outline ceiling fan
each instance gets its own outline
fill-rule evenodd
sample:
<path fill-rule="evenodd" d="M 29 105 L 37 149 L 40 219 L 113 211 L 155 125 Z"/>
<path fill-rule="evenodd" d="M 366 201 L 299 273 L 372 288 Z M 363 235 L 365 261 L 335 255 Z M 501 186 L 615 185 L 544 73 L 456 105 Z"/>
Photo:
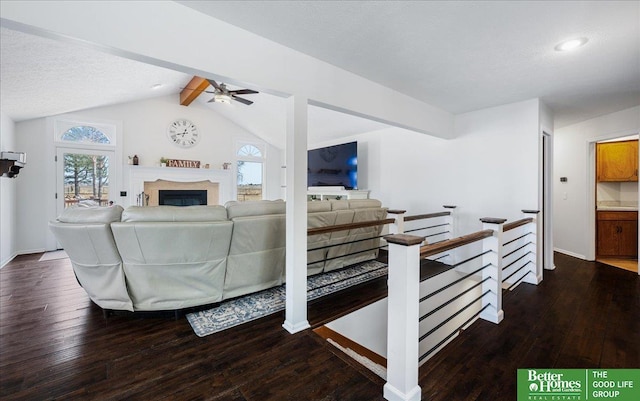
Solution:
<path fill-rule="evenodd" d="M 212 102 L 225 103 L 229 104 L 233 100 L 237 101 L 246 105 L 250 105 L 254 102 L 237 96 L 237 95 L 256 94 L 260 92 L 249 89 L 229 90 L 223 82 L 219 84 L 215 81 L 211 79 L 206 79 L 215 89 L 215 91 L 203 91 L 209 93 L 213 93 L 214 97 L 207 102 Z"/>

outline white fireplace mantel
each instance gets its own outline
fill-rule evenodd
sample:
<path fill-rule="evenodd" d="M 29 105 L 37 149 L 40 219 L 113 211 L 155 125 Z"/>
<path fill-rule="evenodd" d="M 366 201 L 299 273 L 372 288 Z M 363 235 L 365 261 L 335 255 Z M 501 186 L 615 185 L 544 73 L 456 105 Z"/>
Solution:
<path fill-rule="evenodd" d="M 219 183 L 219 202 L 222 206 L 228 201 L 233 200 L 234 196 L 232 174 L 233 170 L 213 169 L 180 168 L 170 167 L 153 167 L 129 165 L 129 192 L 128 197 L 130 205 L 136 205 L 136 197 L 144 191 L 144 183 L 162 180 L 180 182 L 194 182 L 207 180 L 215 183 Z"/>

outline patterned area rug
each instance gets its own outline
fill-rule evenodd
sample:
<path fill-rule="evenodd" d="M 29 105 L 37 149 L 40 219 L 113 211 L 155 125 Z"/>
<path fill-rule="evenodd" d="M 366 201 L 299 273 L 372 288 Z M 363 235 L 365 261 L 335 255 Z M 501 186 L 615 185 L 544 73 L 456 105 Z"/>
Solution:
<path fill-rule="evenodd" d="M 285 309 L 285 286 L 284 285 L 222 302 L 219 306 L 206 310 L 187 314 L 186 316 L 195 333 L 200 337 L 215 333 L 237 325 L 251 321 Z M 309 277 L 307 281 L 308 300 L 313 300 L 334 292 L 383 276 L 387 274 L 387 265 L 377 261 L 369 261 L 343 269 Z"/>

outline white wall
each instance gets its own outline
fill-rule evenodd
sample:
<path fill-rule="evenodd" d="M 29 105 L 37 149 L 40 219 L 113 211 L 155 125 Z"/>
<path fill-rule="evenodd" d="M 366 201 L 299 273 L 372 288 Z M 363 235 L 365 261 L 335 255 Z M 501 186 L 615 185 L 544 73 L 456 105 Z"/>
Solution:
<path fill-rule="evenodd" d="M 610 202 L 620 202 L 625 203 L 631 202 L 637 205 L 638 201 L 638 182 L 601 182 L 596 184 L 596 201 L 601 202 L 601 201 Z"/>
<path fill-rule="evenodd" d="M 98 119 L 117 120 L 122 121 L 124 160 L 129 156 L 138 155 L 141 166 L 156 166 L 161 156 L 176 159 L 199 160 L 203 164 L 210 164 L 211 169 L 221 169 L 224 162 L 234 162 L 236 146 L 239 141 L 266 145 L 267 162 L 265 167 L 266 175 L 265 199 L 274 199 L 280 197 L 280 178 L 279 173 L 281 150 L 265 143 L 259 138 L 212 110 L 195 102 L 187 107 L 179 105 L 178 95 L 172 95 L 140 101 L 86 110 L 73 114 L 87 119 L 94 118 Z M 179 118 L 185 118 L 194 123 L 198 128 L 201 139 L 195 147 L 185 149 L 178 147 L 169 142 L 166 133 L 170 123 Z M 122 181 L 124 191 L 127 187 L 126 176 Z"/>
<path fill-rule="evenodd" d="M 481 226 L 479 217 L 499 217 L 514 220 L 522 217 L 521 209 L 538 209 L 539 161 L 539 118 L 540 104 L 537 99 L 525 101 L 459 115 L 455 117 L 456 138 L 447 140 L 428 136 L 397 128 L 390 128 L 328 142 L 312 144 L 312 148 L 357 140 L 358 144 L 358 154 L 359 188 L 371 190 L 371 198 L 380 199 L 386 207 L 405 210 L 410 214 L 440 211 L 445 204 L 458 206 L 460 233 L 464 234 L 479 230 Z"/>
<path fill-rule="evenodd" d="M 460 216 L 463 222 L 478 227 L 477 217 L 498 217 L 510 220 L 521 218 L 521 209 L 538 209 L 539 143 L 539 100 L 533 99 L 456 116 L 456 137 L 453 141 L 453 148 L 452 152 L 456 152 L 456 161 L 452 167 L 456 181 L 465 184 L 454 186 L 452 199 L 460 199 Z"/>
<path fill-rule="evenodd" d="M 333 321 L 325 325 L 332 330 L 341 334 L 348 338 L 383 357 L 387 358 L 387 313 L 388 305 L 387 298 L 385 298 Z"/>
<path fill-rule="evenodd" d="M 222 162 L 235 162 L 235 149 L 237 141 L 264 143 L 260 139 L 211 110 L 196 103 L 188 107 L 180 106 L 177 96 L 167 96 L 147 100 L 92 109 L 74 113 L 73 116 L 85 121 L 95 120 L 100 121 L 117 121 L 121 123 L 124 156 L 138 154 L 142 166 L 155 166 L 162 156 L 169 158 L 195 160 L 210 164 L 212 168 L 221 168 Z M 20 149 L 28 153 L 28 165 L 21 171 L 18 195 L 20 202 L 17 207 L 19 225 L 17 229 L 17 248 L 20 253 L 40 252 L 56 247 L 47 225 L 48 221 L 55 218 L 54 205 L 55 182 L 51 171 L 55 169 L 52 124 L 47 123 L 51 120 L 45 118 L 16 123 L 16 136 Z M 196 147 L 181 149 L 169 142 L 166 135 L 167 126 L 177 118 L 187 118 L 197 125 L 202 138 Z M 275 199 L 280 197 L 280 176 L 281 150 L 266 144 L 266 178 L 265 199 Z M 119 188 L 112 188 L 113 200 L 124 207 L 128 206 L 127 198 L 118 197 L 120 190 L 128 190 L 128 177 L 121 176 Z M 126 175 L 126 168 L 121 172 Z"/>
<path fill-rule="evenodd" d="M 593 187 L 595 180 L 594 147 L 592 142 L 635 134 L 640 131 L 640 106 L 599 117 L 555 130 L 554 151 L 554 238 L 556 250 L 584 259 L 593 260 L 595 256 L 595 203 L 590 202 L 595 198 Z M 568 181 L 564 183 L 559 182 L 560 177 L 567 177 Z"/>
<path fill-rule="evenodd" d="M 16 208 L 17 180 L 21 178 L 21 174 L 14 178 L 0 177 L 0 268 L 8 262 L 16 255 Z M 15 146 L 15 123 L 7 116 L 0 111 L 0 151 L 19 151 Z"/>
<path fill-rule="evenodd" d="M 49 188 L 48 173 L 54 166 L 54 154 L 50 151 L 46 140 L 47 132 L 45 118 L 16 123 L 16 140 L 17 148 L 27 153 L 27 165 L 20 171 L 17 195 L 18 202 L 17 209 L 17 251 L 22 254 L 40 252 L 44 251 L 46 247 L 46 238 L 49 233 L 47 224 L 48 220 L 47 206 L 55 201 L 53 188 Z"/>

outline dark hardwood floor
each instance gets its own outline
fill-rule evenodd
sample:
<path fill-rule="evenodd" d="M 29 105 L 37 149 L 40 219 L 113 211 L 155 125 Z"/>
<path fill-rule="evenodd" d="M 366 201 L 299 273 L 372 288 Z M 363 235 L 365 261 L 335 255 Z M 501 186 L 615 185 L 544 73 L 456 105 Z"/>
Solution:
<path fill-rule="evenodd" d="M 419 379 L 424 400 L 514 400 L 516 392 L 516 369 L 534 368 L 640 368 L 640 277 L 635 273 L 595 262 L 588 262 L 561 254 L 555 254 L 556 270 L 544 272 L 544 281 L 537 286 L 522 284 L 503 296 L 504 320 L 498 325 L 482 320 L 478 321 L 422 366 Z"/>
<path fill-rule="evenodd" d="M 104 318 L 101 310 L 91 303 L 75 280 L 68 259 L 39 262 L 40 254 L 18 256 L 0 271 L 0 399 L 5 400 L 126 400 L 381 400 L 384 381 L 309 330 L 291 336 L 281 326 L 284 316 L 280 313 L 219 333 L 202 338 L 196 337 L 185 318 L 122 316 Z M 640 368 L 640 281 L 638 274 L 557 254 L 555 271 L 545 272 L 545 280 L 538 286 L 522 285 L 504 297 L 505 320 L 498 326 L 479 320 L 421 368 L 420 381 L 424 400 L 514 400 L 516 368 L 535 367 L 575 367 Z M 386 295 L 386 282 L 383 278 L 319 300 L 309 305 L 309 322 L 315 327 Z"/>

